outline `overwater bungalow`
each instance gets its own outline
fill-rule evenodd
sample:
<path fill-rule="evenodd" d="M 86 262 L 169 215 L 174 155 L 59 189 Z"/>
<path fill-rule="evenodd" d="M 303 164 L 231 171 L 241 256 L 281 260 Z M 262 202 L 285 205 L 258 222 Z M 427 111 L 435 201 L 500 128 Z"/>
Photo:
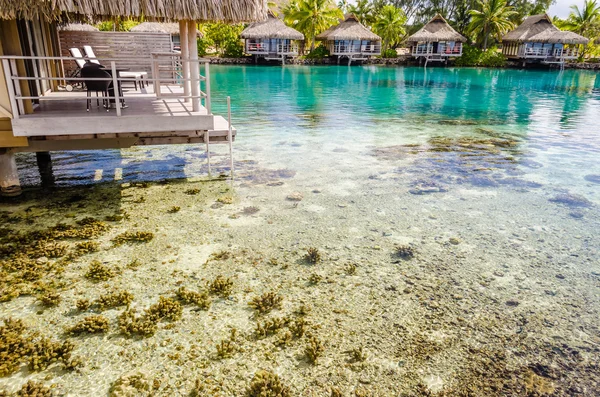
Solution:
<path fill-rule="evenodd" d="M 420 62 L 424 60 L 426 66 L 428 62 L 434 61 L 443 62 L 447 62 L 449 59 L 458 57 L 462 55 L 462 44 L 468 40 L 452 28 L 441 15 L 438 14 L 419 30 L 406 40 L 410 44 L 412 57 L 417 58 Z"/>
<path fill-rule="evenodd" d="M 227 143 L 230 150 L 236 132 L 229 119 L 212 113 L 209 63 L 199 59 L 195 30 L 197 21 L 220 21 L 235 22 L 263 20 L 267 15 L 266 3 L 260 0 L 224 0 L 213 2 L 190 0 L 175 3 L 158 0 L 131 0 L 127 2 L 112 0 L 65 1 L 20 0 L 3 3 L 0 14 L 0 192 L 5 195 L 20 194 L 20 182 L 14 154 L 18 152 L 37 152 L 40 169 L 48 170 L 50 151 L 106 149 L 158 144 L 201 144 L 206 147 L 210 167 L 209 143 Z M 105 42 L 106 46 L 118 46 L 118 57 L 110 59 L 87 59 L 62 56 L 58 36 L 58 26 L 64 21 L 109 20 L 115 18 L 142 18 L 148 20 L 178 22 L 181 35 L 181 52 L 165 51 L 160 46 L 140 48 L 135 41 L 123 42 L 125 36 L 115 34 L 115 40 Z M 147 81 L 153 84 L 131 88 L 133 80 L 120 76 L 121 71 L 134 71 L 148 66 L 152 72 Z M 64 71 L 67 63 L 80 68 L 80 75 L 67 75 Z M 71 91 L 66 88 L 69 83 L 78 84 L 81 88 Z M 92 101 L 91 95 L 103 97 Z M 89 78 L 91 70 L 97 77 Z"/>
<path fill-rule="evenodd" d="M 524 67 L 526 63 L 544 63 L 549 64 L 553 63 L 563 65 L 565 61 L 576 59 L 579 55 L 579 45 L 583 45 L 588 43 L 588 39 L 573 32 L 567 31 L 562 31 L 553 24 L 550 17 L 546 14 L 540 14 L 527 17 L 518 27 L 504 36 L 502 40 L 503 47 L 502 53 L 510 59 L 521 60 Z"/>
<path fill-rule="evenodd" d="M 180 32 L 178 23 L 145 22 L 143 22 L 129 30 L 132 32 L 142 32 L 147 33 L 151 32 L 158 33 L 166 33 L 170 35 L 174 50 L 180 50 L 181 46 Z M 202 33 L 196 29 L 196 33 L 197 37 L 202 37 Z"/>
<path fill-rule="evenodd" d="M 332 56 L 336 56 L 339 64 L 342 58 L 348 58 L 348 65 L 353 61 L 365 60 L 373 56 L 381 55 L 381 38 L 363 25 L 358 20 L 353 14 L 349 14 L 337 25 L 333 26 L 316 36 L 316 40 L 325 42 L 326 47 Z"/>
<path fill-rule="evenodd" d="M 297 42 L 304 40 L 304 35 L 296 30 L 287 26 L 278 18 L 269 12 L 268 17 L 265 21 L 257 22 L 251 24 L 241 32 L 241 36 L 245 41 L 245 52 L 254 56 L 256 62 L 260 58 L 267 60 L 281 61 L 284 65 L 286 58 L 292 58 L 298 55 L 298 46 Z"/>

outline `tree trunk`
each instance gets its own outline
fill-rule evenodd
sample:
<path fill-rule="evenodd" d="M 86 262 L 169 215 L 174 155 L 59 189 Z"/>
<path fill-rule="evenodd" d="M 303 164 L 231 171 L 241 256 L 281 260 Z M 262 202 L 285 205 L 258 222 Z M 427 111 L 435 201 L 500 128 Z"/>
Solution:
<path fill-rule="evenodd" d="M 316 33 L 314 26 L 314 24 L 313 23 L 312 32 L 311 48 L 311 52 L 314 51 L 315 47 L 315 43 Z"/>
<path fill-rule="evenodd" d="M 488 34 L 488 30 L 486 25 L 484 28 L 484 43 L 483 50 L 485 51 L 487 50 Z"/>

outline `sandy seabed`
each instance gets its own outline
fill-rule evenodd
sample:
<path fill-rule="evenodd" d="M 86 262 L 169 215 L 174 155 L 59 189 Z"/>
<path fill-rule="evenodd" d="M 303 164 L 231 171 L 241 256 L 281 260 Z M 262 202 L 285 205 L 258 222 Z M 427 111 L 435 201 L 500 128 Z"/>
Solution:
<path fill-rule="evenodd" d="M 463 162 L 448 172 L 435 164 L 455 161 L 450 151 L 443 150 L 438 160 L 410 146 L 365 150 L 370 163 L 364 168 L 351 167 L 344 149 L 330 151 L 341 160 L 338 167 L 319 174 L 262 168 L 245 153 L 240 156 L 235 180 L 194 178 L 146 183 L 108 183 L 42 192 L 33 190 L 17 200 L 0 203 L 3 244 L 12 233 L 47 229 L 59 223 L 77 226 L 77 222 L 90 216 L 109 228 L 88 240 L 98 242 L 100 251 L 69 257 L 79 239 L 61 239 L 68 246 L 65 257 L 36 259 L 61 265 L 53 291 L 60 293 L 60 304 L 44 308 L 37 292 L 0 303 L 0 319 L 22 319 L 27 333 L 73 343 L 72 355 L 83 363 L 71 370 L 60 360 L 37 372 L 29 369 L 27 356 L 13 372 L 0 379 L 0 388 L 16 393 L 27 380 L 42 382 L 58 396 L 240 396 L 248 394 L 252 377 L 261 369 L 277 374 L 292 396 L 599 396 L 600 318 L 600 264 L 598 260 L 600 220 L 595 203 L 534 181 L 513 167 L 498 167 L 499 159 L 484 151 L 486 169 L 475 178 Z M 175 299 L 179 288 L 210 294 L 209 310 L 184 302 L 180 319 L 160 319 L 154 336 L 125 335 L 117 319 L 127 308 L 77 310 L 76 301 L 86 298 L 91 302 L 112 291 L 130 291 L 138 315 L 164 297 Z M 110 322 L 107 331 L 94 334 L 69 335 L 65 330 L 90 315 L 102 315 Z M 95 259 L 116 273 L 106 281 L 94 282 L 84 276 Z M 116 245 L 112 239 L 126 231 L 152 232 L 151 241 Z M 261 313 L 248 303 L 267 292 L 282 300 L 267 313 Z M 209 286 L 219 275 L 233 282 L 229 297 L 211 293 Z M 308 249 L 317 248 L 320 258 L 313 263 L 306 257 Z M 11 273 L 3 271 L 3 289 L 9 288 Z M 518 170 L 536 166 L 532 159 L 524 159 Z M 277 324 L 265 332 L 267 323 Z"/>

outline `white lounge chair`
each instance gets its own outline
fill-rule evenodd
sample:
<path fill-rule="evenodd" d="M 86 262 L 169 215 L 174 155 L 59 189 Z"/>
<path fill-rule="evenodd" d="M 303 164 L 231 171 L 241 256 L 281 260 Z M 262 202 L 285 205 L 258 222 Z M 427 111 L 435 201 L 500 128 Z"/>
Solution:
<path fill-rule="evenodd" d="M 132 79 L 134 86 L 137 91 L 138 88 L 138 83 L 141 89 L 144 85 L 144 79 L 147 79 L 148 73 L 143 71 L 119 71 L 119 77 L 123 78 Z M 93 63 L 99 64 L 100 63 L 97 58 L 91 46 L 86 45 L 83 47 L 89 61 Z M 146 80 L 146 86 L 148 83 Z"/>

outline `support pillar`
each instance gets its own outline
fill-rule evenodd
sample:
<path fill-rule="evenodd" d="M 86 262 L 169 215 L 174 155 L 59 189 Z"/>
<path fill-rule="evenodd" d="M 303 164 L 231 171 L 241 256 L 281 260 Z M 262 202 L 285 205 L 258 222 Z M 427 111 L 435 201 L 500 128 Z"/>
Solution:
<path fill-rule="evenodd" d="M 53 172 L 51 156 L 49 152 L 36 152 L 36 158 L 41 180 L 42 187 L 46 188 L 49 187 L 53 187 L 55 184 L 55 178 Z"/>
<path fill-rule="evenodd" d="M 190 63 L 191 92 L 192 96 L 192 108 L 194 112 L 200 111 L 200 74 L 198 60 L 199 60 L 196 33 L 196 25 L 195 21 L 187 21 L 188 30 L 188 47 Z"/>
<path fill-rule="evenodd" d="M 188 26 L 187 21 L 179 21 L 180 42 L 182 65 L 183 87 L 185 99 L 185 102 L 189 102 L 191 98 L 187 98 L 191 95 L 190 72 L 190 63 L 186 61 L 189 60 L 189 51 Z"/>
<path fill-rule="evenodd" d="M 18 174 L 18 170 L 15 159 L 14 154 L 5 149 L 0 149 L 0 196 L 13 197 L 21 194 L 21 188 Z"/>

